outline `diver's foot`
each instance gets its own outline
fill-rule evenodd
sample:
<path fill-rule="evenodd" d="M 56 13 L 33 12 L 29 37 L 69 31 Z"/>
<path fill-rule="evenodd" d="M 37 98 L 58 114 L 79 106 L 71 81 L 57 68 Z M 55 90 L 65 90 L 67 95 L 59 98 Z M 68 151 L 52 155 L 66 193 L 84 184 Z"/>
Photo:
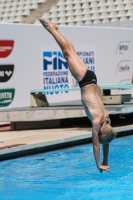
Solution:
<path fill-rule="evenodd" d="M 43 18 L 38 18 L 38 19 L 40 22 L 44 27 L 46 29 L 50 32 L 55 29 L 58 30 L 58 26 L 53 22 L 51 22 L 47 20 L 46 20 Z"/>

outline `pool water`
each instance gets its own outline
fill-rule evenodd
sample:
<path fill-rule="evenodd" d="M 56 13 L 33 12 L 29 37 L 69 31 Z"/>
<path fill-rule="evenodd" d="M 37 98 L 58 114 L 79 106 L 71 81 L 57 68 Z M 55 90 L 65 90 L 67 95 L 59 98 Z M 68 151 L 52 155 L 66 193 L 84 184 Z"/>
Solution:
<path fill-rule="evenodd" d="M 109 164 L 111 168 L 111 173 L 106 172 L 100 173 L 96 167 L 94 160 L 93 153 L 92 144 L 91 144 L 50 152 L 22 158 L 4 161 L 0 162 L 0 200 L 69 200 L 89 200 L 93 199 L 100 200 L 133 200 L 133 136 L 126 137 L 120 138 L 114 140 L 110 145 Z M 101 155 L 102 157 L 102 150 Z"/>

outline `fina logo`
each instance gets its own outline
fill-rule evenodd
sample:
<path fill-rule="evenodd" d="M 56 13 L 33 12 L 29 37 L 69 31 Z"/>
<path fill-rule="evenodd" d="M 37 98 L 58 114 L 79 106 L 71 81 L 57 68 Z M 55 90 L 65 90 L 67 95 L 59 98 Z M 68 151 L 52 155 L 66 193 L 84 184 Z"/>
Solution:
<path fill-rule="evenodd" d="M 62 70 L 62 68 L 68 69 L 68 64 L 65 59 L 61 52 L 43 52 L 43 58 L 44 56 L 43 63 L 43 70 L 48 70 L 49 67 L 52 67 L 51 70 Z"/>
<path fill-rule="evenodd" d="M 69 73 L 68 64 L 65 59 L 62 53 L 57 51 L 53 51 L 55 52 L 43 52 L 43 81 L 44 89 L 64 89 L 69 88 Z M 48 95 L 63 93 L 62 92 L 56 91 L 54 92 L 50 92 L 44 93 Z M 68 93 L 68 91 L 63 91 L 66 93 Z"/>

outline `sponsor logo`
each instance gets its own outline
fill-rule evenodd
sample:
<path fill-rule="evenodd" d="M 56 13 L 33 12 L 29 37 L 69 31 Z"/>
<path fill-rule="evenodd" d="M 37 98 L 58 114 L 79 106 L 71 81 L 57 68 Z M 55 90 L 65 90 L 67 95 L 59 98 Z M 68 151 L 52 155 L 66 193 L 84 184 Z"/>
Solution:
<path fill-rule="evenodd" d="M 116 54 L 125 54 L 125 53 L 130 51 L 132 49 L 132 45 L 131 41 L 121 41 L 117 46 L 116 50 Z"/>
<path fill-rule="evenodd" d="M 14 41 L 12 40 L 0 40 L 0 58 L 4 58 L 8 57 L 11 53 L 13 49 L 14 45 Z"/>
<path fill-rule="evenodd" d="M 116 69 L 116 74 L 119 74 L 119 72 L 130 72 L 127 74 L 130 74 L 131 68 L 131 61 L 129 60 L 122 60 L 124 61 L 120 61 Z"/>
<path fill-rule="evenodd" d="M 125 45 L 120 45 L 119 48 L 120 51 L 127 51 L 129 48 L 129 46 Z"/>
<path fill-rule="evenodd" d="M 10 65 L 0 65 L 0 82 L 6 82 L 12 77 L 14 70 L 14 65 L 12 64 Z"/>
<path fill-rule="evenodd" d="M 12 89 L 1 89 L 0 92 L 0 107 L 5 107 L 9 106 L 12 102 L 14 98 L 15 93 L 15 89 L 11 88 Z"/>
<path fill-rule="evenodd" d="M 120 61 L 117 66 L 116 71 L 117 80 L 120 84 L 124 84 L 131 83 L 132 77 L 132 65 L 131 60 L 122 60 L 124 61 Z"/>
<path fill-rule="evenodd" d="M 130 71 L 130 66 L 128 65 L 120 65 L 119 68 L 120 73 L 121 72 Z"/>

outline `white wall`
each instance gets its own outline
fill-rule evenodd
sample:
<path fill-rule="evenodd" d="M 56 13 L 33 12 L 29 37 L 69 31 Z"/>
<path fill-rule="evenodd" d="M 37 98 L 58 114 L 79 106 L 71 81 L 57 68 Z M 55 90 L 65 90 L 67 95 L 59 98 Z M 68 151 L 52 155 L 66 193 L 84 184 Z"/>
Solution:
<path fill-rule="evenodd" d="M 49 83 L 49 78 L 42 74 L 45 72 L 55 72 L 59 73 L 63 70 L 66 75 L 65 76 L 68 80 L 68 87 L 74 87 L 73 78 L 70 73 L 68 69 L 67 70 L 63 64 L 62 69 L 58 69 L 54 70 L 52 64 L 48 65 L 47 70 L 43 70 L 43 58 L 44 60 L 43 52 L 61 52 L 61 51 L 54 39 L 41 25 L 0 24 L 0 47 L 2 40 L 14 40 L 14 45 L 13 49 L 11 53 L 8 57 L 4 58 L 0 58 L 0 72 L 3 65 L 14 65 L 14 70 L 13 74 L 10 79 L 6 82 L 0 82 L 0 90 L 14 88 L 16 93 L 12 102 L 8 107 L 9 108 L 30 106 L 30 91 L 37 89 L 43 89 L 44 85 L 43 82 L 43 78 L 48 78 L 48 84 L 44 86 L 55 87 L 57 84 L 60 88 L 60 83 L 55 84 Z M 91 54 L 86 56 L 81 56 L 81 59 L 87 59 L 92 58 L 94 62 L 93 64 L 87 64 L 95 70 L 98 80 L 98 84 L 130 83 L 131 83 L 133 71 L 133 62 L 132 58 L 133 52 L 133 29 L 119 28 L 91 27 L 76 27 L 60 26 L 59 29 L 62 34 L 74 45 L 77 52 L 85 52 Z M 53 103 L 67 101 L 76 100 L 80 99 L 80 91 L 74 92 L 64 92 L 56 94 L 49 94 L 47 95 L 49 103 Z M 0 101 L 4 94 L 6 99 L 7 92 L 3 94 L 0 94 Z M 57 78 L 60 78 L 64 76 L 56 76 L 52 79 L 57 81 Z M 49 59 L 53 62 L 53 58 L 57 56 L 53 56 Z M 56 57 L 60 58 L 64 62 L 66 61 L 59 56 Z M 62 87 L 66 87 L 64 82 Z M 1 109 L 6 108 L 1 105 Z M 121 45 L 122 50 L 119 50 Z M 129 90 L 125 92 L 130 93 Z"/>

